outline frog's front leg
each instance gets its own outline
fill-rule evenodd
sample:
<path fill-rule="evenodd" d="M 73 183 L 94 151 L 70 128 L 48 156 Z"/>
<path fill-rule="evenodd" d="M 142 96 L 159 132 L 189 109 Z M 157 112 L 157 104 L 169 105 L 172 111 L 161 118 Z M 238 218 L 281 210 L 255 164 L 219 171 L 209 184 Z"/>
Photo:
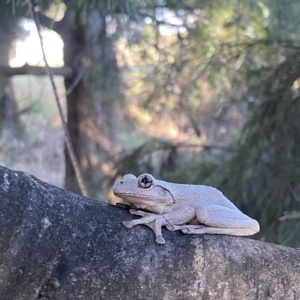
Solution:
<path fill-rule="evenodd" d="M 154 231 L 156 238 L 156 242 L 164 245 L 165 241 L 162 236 L 161 227 L 166 225 L 168 230 L 172 230 L 173 225 L 184 224 L 196 217 L 196 213 L 194 208 L 186 205 L 175 205 L 171 207 L 165 212 L 161 215 L 146 212 L 139 210 L 131 209 L 129 213 L 142 216 L 142 218 L 129 221 L 124 221 L 123 224 L 126 228 L 131 228 L 134 226 L 143 224 L 148 226 Z"/>
<path fill-rule="evenodd" d="M 132 214 L 142 216 L 142 218 L 128 221 L 123 221 L 123 225 L 127 228 L 131 228 L 134 226 L 143 224 L 146 225 L 149 223 L 153 222 L 159 215 L 152 213 L 145 212 L 140 210 L 132 209 L 131 209 L 128 211 Z"/>
<path fill-rule="evenodd" d="M 163 216 L 164 215 L 159 215 L 142 211 L 140 210 L 130 209 L 130 213 L 136 215 L 142 216 L 142 218 L 129 221 L 124 221 L 123 224 L 126 228 L 132 228 L 133 226 L 140 225 L 145 225 L 149 227 L 154 231 L 156 239 L 156 243 L 163 244 L 165 244 L 165 241 L 162 235 L 161 227 L 167 224 L 167 222 Z"/>

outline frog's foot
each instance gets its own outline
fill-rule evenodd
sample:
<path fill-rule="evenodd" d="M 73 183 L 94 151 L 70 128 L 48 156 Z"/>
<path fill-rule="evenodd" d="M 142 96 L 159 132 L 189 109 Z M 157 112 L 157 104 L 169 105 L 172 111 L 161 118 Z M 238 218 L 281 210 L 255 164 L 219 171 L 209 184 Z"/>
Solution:
<path fill-rule="evenodd" d="M 203 234 L 207 233 L 207 226 L 199 225 L 181 225 L 183 226 L 176 226 L 181 228 L 177 228 L 179 229 L 185 234 Z"/>
<path fill-rule="evenodd" d="M 150 223 L 147 223 L 143 224 L 145 225 L 152 229 L 152 230 L 155 234 L 155 239 L 156 243 L 161 244 L 165 244 L 165 240 L 162 235 L 160 222 L 158 221 L 154 221 Z"/>
<path fill-rule="evenodd" d="M 181 229 L 176 227 L 180 227 L 181 226 L 171 225 L 173 224 L 168 224 L 167 226 L 166 224 L 166 229 L 170 231 L 175 231 Z"/>
<path fill-rule="evenodd" d="M 190 226 L 188 225 L 178 225 L 168 224 L 167 226 L 166 224 L 166 229 L 170 231 L 175 231 L 185 229 L 186 226 Z"/>
<path fill-rule="evenodd" d="M 142 216 L 142 218 L 128 221 L 123 221 L 123 225 L 127 228 L 132 228 L 133 226 L 140 225 L 145 225 L 152 229 L 153 230 L 155 234 L 156 241 L 158 244 L 162 244 L 166 243 L 162 235 L 161 228 L 163 226 L 167 223 L 166 222 L 165 218 L 161 215 L 157 215 L 155 214 L 142 211 L 133 209 L 131 209 L 130 212 L 132 214 Z"/>
<path fill-rule="evenodd" d="M 156 240 L 155 238 L 156 243 L 161 244 L 165 244 L 165 240 L 162 235 L 156 236 Z"/>
<path fill-rule="evenodd" d="M 124 221 L 121 223 L 125 226 L 123 227 L 129 228 L 131 228 L 135 225 L 131 223 L 133 222 L 131 221 Z"/>
<path fill-rule="evenodd" d="M 197 225 L 175 225 L 169 224 L 166 226 L 167 230 L 171 231 L 175 231 L 180 230 L 184 233 L 187 234 L 202 234 L 206 233 L 207 226 Z"/>

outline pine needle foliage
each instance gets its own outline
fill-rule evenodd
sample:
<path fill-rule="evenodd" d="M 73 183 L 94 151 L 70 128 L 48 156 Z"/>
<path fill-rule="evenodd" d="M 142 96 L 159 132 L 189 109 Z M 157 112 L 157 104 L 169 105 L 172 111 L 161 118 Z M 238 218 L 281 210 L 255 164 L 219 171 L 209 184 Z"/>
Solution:
<path fill-rule="evenodd" d="M 192 168 L 196 181 L 215 186 L 222 190 L 225 195 L 235 203 L 246 213 L 259 220 L 261 227 L 261 233 L 256 237 L 267 241 L 296 247 L 300 246 L 299 232 L 300 228 L 300 146 L 300 91 L 297 87 L 297 79 L 300 75 L 300 53 L 296 53 L 270 71 L 267 79 L 263 82 L 259 104 L 254 107 L 249 119 L 245 125 L 239 141 L 236 146 L 236 151 L 232 151 L 231 156 L 228 160 L 220 158 L 210 163 L 205 161 Z M 224 157 L 228 157 L 228 154 L 224 153 Z"/>

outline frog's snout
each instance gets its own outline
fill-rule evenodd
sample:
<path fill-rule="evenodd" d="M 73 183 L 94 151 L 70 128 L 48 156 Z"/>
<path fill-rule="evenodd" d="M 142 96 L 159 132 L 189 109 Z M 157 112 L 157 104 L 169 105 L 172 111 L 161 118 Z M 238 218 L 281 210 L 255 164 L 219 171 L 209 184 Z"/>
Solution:
<path fill-rule="evenodd" d="M 116 195 L 121 191 L 123 186 L 124 186 L 124 181 L 122 180 L 118 180 L 120 181 L 116 181 L 113 186 L 113 193 Z"/>

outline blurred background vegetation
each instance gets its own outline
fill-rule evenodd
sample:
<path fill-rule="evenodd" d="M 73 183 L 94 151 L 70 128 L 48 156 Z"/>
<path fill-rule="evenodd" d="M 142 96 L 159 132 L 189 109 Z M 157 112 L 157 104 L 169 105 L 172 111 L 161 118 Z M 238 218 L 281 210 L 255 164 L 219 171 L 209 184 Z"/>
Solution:
<path fill-rule="evenodd" d="M 172 182 L 211 185 L 217 187 L 244 212 L 260 222 L 262 231 L 254 237 L 262 240 L 300 248 L 300 167 L 300 2 L 295 0 L 223 0 L 149 1 L 129 0 L 123 1 L 101 0 L 48 0 L 35 2 L 43 28 L 43 38 L 47 57 L 56 75 L 55 79 L 68 121 L 68 127 L 90 196 L 96 199 L 115 202 L 110 188 L 116 179 L 127 173 L 138 175 L 144 172 L 152 173 L 155 177 Z M 64 137 L 49 79 L 45 74 L 37 33 L 26 1 L 0 1 L 0 163 L 8 167 L 27 171 L 48 182 L 78 192 L 74 172 L 64 148 Z"/>

